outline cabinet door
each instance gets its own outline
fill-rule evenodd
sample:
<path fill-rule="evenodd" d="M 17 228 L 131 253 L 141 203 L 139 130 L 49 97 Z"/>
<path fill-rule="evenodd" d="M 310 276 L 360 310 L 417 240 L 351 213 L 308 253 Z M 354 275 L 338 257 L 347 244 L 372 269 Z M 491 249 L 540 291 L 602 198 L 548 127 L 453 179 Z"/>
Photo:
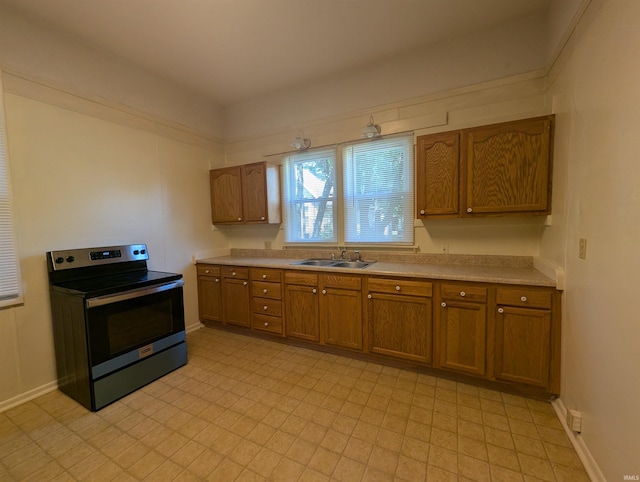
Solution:
<path fill-rule="evenodd" d="M 199 317 L 201 321 L 208 320 L 222 322 L 222 316 L 221 301 L 222 297 L 220 277 L 198 276 L 198 297 Z"/>
<path fill-rule="evenodd" d="M 285 329 L 287 336 L 318 342 L 320 340 L 319 319 L 319 307 L 318 290 L 317 286 L 285 285 Z"/>
<path fill-rule="evenodd" d="M 455 301 L 442 301 L 438 311 L 439 320 L 438 325 L 438 366 L 469 374 L 480 375 L 485 375 L 486 345 L 486 304 Z"/>
<path fill-rule="evenodd" d="M 223 318 L 225 323 L 248 327 L 250 326 L 250 297 L 248 280 L 223 278 Z"/>
<path fill-rule="evenodd" d="M 363 345 L 362 308 L 361 291 L 332 288 L 326 288 L 321 291 L 320 318 L 322 322 L 324 343 L 349 348 L 361 350 Z"/>
<path fill-rule="evenodd" d="M 459 141 L 460 135 L 458 131 L 417 137 L 416 179 L 417 213 L 417 219 L 433 216 L 457 215 L 459 211 Z"/>
<path fill-rule="evenodd" d="M 268 214 L 267 209 L 266 174 L 266 164 L 261 162 L 242 166 L 242 189 L 244 217 L 244 222 L 265 222 Z"/>
<path fill-rule="evenodd" d="M 548 212 L 550 204 L 551 176 L 551 152 L 550 148 L 552 116 L 531 119 L 469 129 L 465 131 L 466 190 L 465 211 L 470 214 L 526 212 L 543 214 Z"/>
<path fill-rule="evenodd" d="M 220 223 L 240 222 L 243 220 L 242 193 L 242 176 L 240 167 L 229 167 L 210 171 L 211 208 L 212 214 L 212 220 L 213 224 Z"/>
<path fill-rule="evenodd" d="M 496 318 L 496 341 L 495 378 L 542 387 L 547 387 L 549 376 L 551 311 L 547 310 L 499 306 Z"/>
<path fill-rule="evenodd" d="M 371 352 L 403 358 L 427 363 L 431 363 L 432 302 L 430 298 L 411 296 L 402 296 L 379 293 L 370 293 L 368 297 L 369 347 Z"/>

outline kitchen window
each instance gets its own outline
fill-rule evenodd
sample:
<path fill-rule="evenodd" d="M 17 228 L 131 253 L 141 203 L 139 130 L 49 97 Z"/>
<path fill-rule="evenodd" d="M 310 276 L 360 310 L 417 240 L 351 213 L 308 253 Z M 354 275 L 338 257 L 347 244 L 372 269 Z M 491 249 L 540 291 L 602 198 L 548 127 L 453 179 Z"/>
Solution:
<path fill-rule="evenodd" d="M 391 245 L 412 245 L 414 237 L 413 222 L 414 186 L 413 134 L 341 145 L 330 149 L 318 149 L 290 155 L 284 161 L 284 187 L 285 243 L 301 243 L 359 245 L 383 243 Z"/>
<path fill-rule="evenodd" d="M 0 80 L 0 307 L 21 303 L 20 278 L 12 210 L 12 205 L 8 159 L 6 155 L 6 135 L 2 84 Z"/>

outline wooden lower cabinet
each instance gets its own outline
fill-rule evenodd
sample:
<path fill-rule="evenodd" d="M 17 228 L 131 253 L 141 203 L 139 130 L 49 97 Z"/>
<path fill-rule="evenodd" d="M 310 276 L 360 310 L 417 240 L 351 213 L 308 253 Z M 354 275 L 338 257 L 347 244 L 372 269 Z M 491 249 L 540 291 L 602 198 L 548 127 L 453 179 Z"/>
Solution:
<path fill-rule="evenodd" d="M 238 267 L 222 267 L 222 273 L 223 319 L 224 323 L 246 327 L 251 327 L 250 308 L 250 297 L 248 268 Z"/>
<path fill-rule="evenodd" d="M 368 282 L 367 307 L 368 336 L 368 348 L 371 353 L 386 355 L 431 364 L 432 357 L 432 283 L 421 281 L 411 281 L 403 279 L 371 278 Z"/>
<path fill-rule="evenodd" d="M 519 383 L 546 388 L 550 381 L 550 366 L 552 342 L 551 335 L 551 308 L 553 295 L 551 291 L 539 291 L 523 288 L 498 288 L 497 292 L 495 379 Z"/>
<path fill-rule="evenodd" d="M 252 329 L 279 335 L 283 335 L 282 303 L 281 271 L 277 269 L 261 268 L 251 268 L 250 272 L 251 284 Z"/>
<path fill-rule="evenodd" d="M 319 307 L 321 332 L 321 340 L 324 344 L 359 350 L 363 349 L 362 296 L 361 288 L 362 280 L 361 276 L 355 275 L 332 275 L 325 274 L 320 277 L 320 287 L 321 291 Z"/>
<path fill-rule="evenodd" d="M 480 376 L 484 376 L 486 372 L 487 342 L 487 288 L 478 286 L 458 284 L 453 285 L 443 284 L 440 290 L 440 299 L 436 314 L 437 326 L 437 355 L 436 366 L 464 373 Z"/>
<path fill-rule="evenodd" d="M 287 271 L 284 275 L 285 282 L 284 287 L 285 309 L 285 317 L 286 323 L 285 330 L 286 336 L 299 339 L 316 342 L 320 341 L 318 274 L 291 271 Z"/>
<path fill-rule="evenodd" d="M 198 301 L 199 319 L 205 323 L 211 321 L 218 322 L 222 322 L 222 296 L 220 270 L 220 266 L 202 265 L 197 265 L 197 271 Z"/>

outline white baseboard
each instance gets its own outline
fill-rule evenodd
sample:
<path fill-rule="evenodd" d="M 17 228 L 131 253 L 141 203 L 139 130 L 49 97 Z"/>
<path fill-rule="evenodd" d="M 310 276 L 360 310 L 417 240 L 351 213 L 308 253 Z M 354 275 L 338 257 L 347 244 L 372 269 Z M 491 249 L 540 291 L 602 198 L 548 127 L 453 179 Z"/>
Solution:
<path fill-rule="evenodd" d="M 200 329 L 204 327 L 204 326 L 201 322 L 197 322 L 193 324 L 191 324 L 185 327 L 185 331 L 187 334 Z"/>
<path fill-rule="evenodd" d="M 57 389 L 58 385 L 57 381 L 53 381 L 7 400 L 0 402 L 0 413 L 4 412 L 38 397 L 51 392 Z"/>
<path fill-rule="evenodd" d="M 562 401 L 559 397 L 551 403 L 565 431 L 584 467 L 592 482 L 607 482 L 596 461 L 589 450 L 584 440 L 580 434 L 572 431 L 566 423 L 566 419 L 567 409 Z"/>

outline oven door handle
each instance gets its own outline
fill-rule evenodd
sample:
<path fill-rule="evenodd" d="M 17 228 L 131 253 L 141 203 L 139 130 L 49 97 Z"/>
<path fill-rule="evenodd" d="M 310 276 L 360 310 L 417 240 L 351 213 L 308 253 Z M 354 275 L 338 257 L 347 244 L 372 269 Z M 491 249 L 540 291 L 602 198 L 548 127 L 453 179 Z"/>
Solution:
<path fill-rule="evenodd" d="M 86 299 L 86 306 L 88 309 L 132 299 L 149 295 L 181 287 L 184 285 L 184 281 L 180 279 L 176 281 L 160 285 L 155 285 L 155 286 L 136 289 L 112 295 L 108 295 L 97 297 Z"/>

